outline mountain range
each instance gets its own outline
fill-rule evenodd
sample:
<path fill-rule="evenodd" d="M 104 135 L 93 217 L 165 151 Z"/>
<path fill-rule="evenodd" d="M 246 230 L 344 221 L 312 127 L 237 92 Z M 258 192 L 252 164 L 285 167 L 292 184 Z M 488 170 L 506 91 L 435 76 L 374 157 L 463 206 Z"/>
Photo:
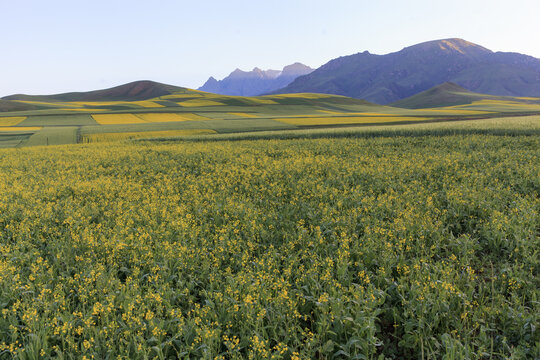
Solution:
<path fill-rule="evenodd" d="M 427 42 L 407 47 L 397 52 L 384 55 L 375 55 L 366 51 L 332 60 L 315 70 L 300 63 L 289 65 L 280 70 L 262 70 L 258 68 L 248 72 L 237 69 L 224 79 L 219 81 L 211 77 L 199 90 L 225 95 L 236 95 L 249 96 L 267 94 L 300 93 L 326 93 L 361 99 L 376 103 L 407 107 L 420 107 L 469 102 L 473 97 L 471 92 L 498 96 L 525 97 L 540 97 L 540 59 L 518 53 L 495 52 L 467 41 L 454 38 Z M 171 94 L 194 91 L 186 88 L 144 80 L 121 85 L 108 89 L 85 92 L 75 92 L 52 95 L 12 95 L 0 99 L 0 111 L 38 110 L 42 105 L 8 101 L 12 100 L 56 102 L 67 101 L 133 101 L 149 99 Z M 412 96 L 426 91 L 418 98 Z"/>
<path fill-rule="evenodd" d="M 314 69 L 299 62 L 286 66 L 281 70 L 262 70 L 256 67 L 251 71 L 243 71 L 239 69 L 234 70 L 232 73 L 222 80 L 217 80 L 213 77 L 210 77 L 203 86 L 198 89 L 202 91 L 215 93 L 224 95 L 253 96 L 264 94 L 285 87 L 299 76 L 305 75 L 311 73 Z"/>
<path fill-rule="evenodd" d="M 358 98 L 381 104 L 388 104 L 429 89 L 444 82 L 452 82 L 468 90 L 486 94 L 508 96 L 531 96 L 540 97 L 540 59 L 518 53 L 502 52 L 495 52 L 476 44 L 461 39 L 454 38 L 431 41 L 404 48 L 400 51 L 384 55 L 371 54 L 368 51 L 334 59 L 307 75 L 300 76 L 287 86 L 271 93 L 301 93 L 306 92 L 334 94 Z"/>

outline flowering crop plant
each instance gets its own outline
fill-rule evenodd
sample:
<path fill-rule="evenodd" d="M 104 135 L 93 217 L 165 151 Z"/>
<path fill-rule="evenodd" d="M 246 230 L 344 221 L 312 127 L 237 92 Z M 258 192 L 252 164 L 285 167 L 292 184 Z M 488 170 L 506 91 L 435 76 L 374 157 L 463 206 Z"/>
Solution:
<path fill-rule="evenodd" d="M 58 358 L 63 359 L 443 359 L 540 358 L 540 285 L 539 240 L 540 140 L 538 136 L 450 135 L 440 136 L 380 136 L 369 138 L 332 138 L 284 140 L 124 142 L 0 150 L 0 359 Z"/>

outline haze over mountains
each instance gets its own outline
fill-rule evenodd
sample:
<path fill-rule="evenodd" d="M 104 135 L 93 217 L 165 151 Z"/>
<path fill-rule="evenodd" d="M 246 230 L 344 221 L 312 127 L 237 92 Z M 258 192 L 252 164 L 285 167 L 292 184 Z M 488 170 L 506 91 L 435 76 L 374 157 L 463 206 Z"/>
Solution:
<path fill-rule="evenodd" d="M 384 55 L 371 54 L 368 51 L 332 60 L 311 73 L 300 77 L 287 86 L 272 93 L 294 93 L 309 92 L 334 94 L 358 98 L 381 104 L 387 104 L 413 95 L 445 82 L 452 82 L 471 91 L 487 94 L 509 96 L 531 96 L 540 97 L 540 59 L 516 53 L 502 52 L 495 52 L 467 41 L 455 38 L 450 39 L 431 41 L 407 47 L 397 52 Z"/>
<path fill-rule="evenodd" d="M 217 81 L 214 77 L 210 77 L 207 81 L 199 90 L 209 92 L 225 95 L 250 96 L 256 96 L 276 90 L 286 86 L 299 76 L 308 74 L 315 70 L 299 62 L 286 66 L 281 70 L 262 70 L 257 67 L 248 72 L 237 69 L 224 79 Z"/>
<path fill-rule="evenodd" d="M 540 97 L 540 59 L 517 53 L 495 52 L 461 39 L 447 39 L 427 42 L 404 48 L 400 51 L 384 55 L 376 55 L 365 52 L 335 59 L 315 70 L 300 63 L 289 65 L 280 70 L 262 70 L 258 68 L 248 72 L 237 69 L 224 79 L 219 81 L 211 77 L 199 90 L 225 95 L 255 96 L 255 95 L 305 92 L 341 95 L 377 103 L 409 107 L 443 104 L 462 103 L 473 98 L 469 92 L 501 96 Z M 32 101 L 127 101 L 145 100 L 175 93 L 193 91 L 186 88 L 149 81 L 138 81 L 108 89 L 85 92 L 75 92 L 52 95 L 12 95 L 0 99 L 0 111 L 36 110 L 40 108 L 39 104 L 16 103 L 7 100 Z M 434 87 L 433 91 L 403 103 L 399 101 L 428 90 Z"/>

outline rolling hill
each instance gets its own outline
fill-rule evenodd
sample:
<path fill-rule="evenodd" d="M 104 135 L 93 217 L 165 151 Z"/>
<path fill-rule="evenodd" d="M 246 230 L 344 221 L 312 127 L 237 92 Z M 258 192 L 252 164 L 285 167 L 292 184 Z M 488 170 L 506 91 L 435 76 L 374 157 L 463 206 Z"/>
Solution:
<path fill-rule="evenodd" d="M 273 91 L 286 86 L 299 76 L 308 74 L 315 70 L 299 62 L 286 66 L 281 70 L 263 70 L 256 68 L 248 72 L 237 69 L 224 79 L 219 81 L 211 76 L 204 85 L 197 90 L 225 95 L 246 96 L 254 96 Z"/>
<path fill-rule="evenodd" d="M 380 104 L 388 104 L 411 96 L 445 82 L 452 82 L 471 91 L 492 95 L 513 96 L 540 96 L 540 59 L 516 53 L 494 52 L 481 46 L 459 39 L 447 39 L 427 42 L 407 47 L 397 52 L 384 55 L 375 55 L 366 51 L 361 53 L 334 59 L 307 75 L 299 77 L 286 87 L 273 93 L 296 93 L 311 92 L 335 94 L 363 99 Z"/>
<path fill-rule="evenodd" d="M 21 94 L 13 95 L 2 98 L 2 100 L 37 101 L 49 102 L 62 101 L 132 101 L 145 100 L 175 93 L 182 92 L 190 92 L 186 88 L 174 86 L 146 80 L 141 81 L 137 81 L 107 89 L 84 92 L 74 92 L 51 95 L 27 95 Z"/>
<path fill-rule="evenodd" d="M 431 108 L 453 106 L 469 104 L 483 100 L 506 102 L 512 102 L 528 104 L 540 104 L 540 99 L 490 95 L 472 92 L 452 82 L 447 82 L 430 89 L 401 100 L 391 103 L 390 106 L 402 108 L 413 109 Z"/>

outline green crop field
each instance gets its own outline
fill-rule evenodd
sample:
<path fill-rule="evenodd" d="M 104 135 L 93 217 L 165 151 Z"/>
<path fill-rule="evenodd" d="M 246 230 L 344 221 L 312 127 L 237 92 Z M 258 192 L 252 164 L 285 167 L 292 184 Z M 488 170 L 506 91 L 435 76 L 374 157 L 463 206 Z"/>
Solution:
<path fill-rule="evenodd" d="M 133 142 L 0 149 L 0 359 L 75 358 L 169 359 L 174 358 L 229 359 L 532 359 L 540 357 L 540 277 L 538 225 L 540 221 L 540 142 L 538 117 L 390 126 L 270 131 L 239 134 L 201 135 L 188 141 Z M 245 140 L 257 134 L 261 140 Z"/>

